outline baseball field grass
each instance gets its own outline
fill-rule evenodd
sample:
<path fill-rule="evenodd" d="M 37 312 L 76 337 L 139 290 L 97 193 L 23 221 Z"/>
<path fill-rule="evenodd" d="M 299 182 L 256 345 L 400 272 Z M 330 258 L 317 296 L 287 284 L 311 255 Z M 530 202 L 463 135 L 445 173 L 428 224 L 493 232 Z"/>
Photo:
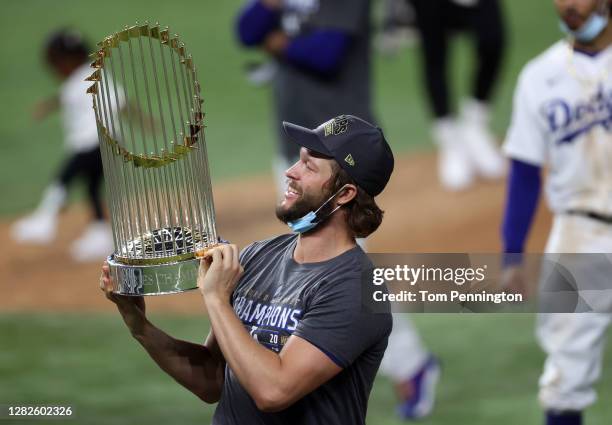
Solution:
<path fill-rule="evenodd" d="M 107 424 L 208 424 L 214 410 L 181 387 L 156 367 L 144 351 L 130 336 L 118 316 L 107 314 L 1 314 L 0 319 L 0 404 L 37 404 L 72 405 L 76 414 L 73 419 L 59 422 L 31 421 L 26 423 Z M 419 423 L 446 425 L 466 424 L 475 425 L 540 424 L 540 413 L 536 400 L 536 385 L 543 358 L 533 339 L 533 315 L 421 315 L 412 316 L 428 345 L 442 359 L 443 369 L 436 409 L 433 416 Z M 372 393 L 368 413 L 368 423 L 374 425 L 394 425 L 402 423 L 394 416 L 395 399 L 389 382 L 379 376 Z M 193 341 L 202 341 L 209 328 L 204 316 L 184 316 L 154 315 L 152 321 L 174 336 Z M 606 367 L 599 387 L 601 400 L 587 413 L 587 424 L 592 425 L 607 425 L 612 414 L 612 368 Z"/>

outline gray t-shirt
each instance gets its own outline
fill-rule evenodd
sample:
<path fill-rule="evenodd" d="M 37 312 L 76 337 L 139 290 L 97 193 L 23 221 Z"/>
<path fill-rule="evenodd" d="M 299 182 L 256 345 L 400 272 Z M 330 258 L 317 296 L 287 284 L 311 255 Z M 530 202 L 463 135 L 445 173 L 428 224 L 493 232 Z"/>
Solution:
<path fill-rule="evenodd" d="M 273 351 L 280 352 L 291 334 L 299 336 L 317 347 L 343 369 L 339 374 L 285 410 L 274 413 L 264 413 L 259 410 L 230 368 L 226 366 L 223 391 L 213 419 L 215 425 L 233 424 L 350 425 L 364 424 L 369 394 L 385 350 L 392 325 L 391 315 L 369 313 L 361 305 L 361 272 L 373 266 L 361 248 L 356 247 L 330 260 L 324 262 L 300 264 L 294 261 L 293 254 L 297 241 L 297 235 L 284 235 L 266 241 L 254 243 L 243 250 L 240 259 L 245 271 L 232 295 L 232 303 L 235 311 L 247 330 L 260 344 Z"/>
<path fill-rule="evenodd" d="M 350 36 L 350 44 L 344 57 L 338 74 L 331 77 L 324 77 L 285 61 L 280 61 L 278 74 L 274 80 L 274 95 L 278 122 L 287 121 L 309 128 L 313 128 L 334 117 L 344 114 L 351 114 L 374 123 L 371 105 L 370 82 L 370 0 L 306 0 L 301 3 L 312 5 L 297 10 L 289 8 L 284 10 L 282 16 L 282 25 L 285 32 L 292 36 L 304 35 L 316 30 L 341 30 Z M 299 147 L 287 139 L 279 125 L 279 135 L 284 153 L 287 157 L 297 159 Z"/>

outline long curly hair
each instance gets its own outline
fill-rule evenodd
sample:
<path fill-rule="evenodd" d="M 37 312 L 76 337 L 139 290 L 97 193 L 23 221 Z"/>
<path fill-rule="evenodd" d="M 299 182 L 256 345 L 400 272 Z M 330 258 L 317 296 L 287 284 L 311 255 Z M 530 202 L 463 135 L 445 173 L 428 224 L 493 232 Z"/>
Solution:
<path fill-rule="evenodd" d="M 337 192 L 347 184 L 354 184 L 357 188 L 357 194 L 353 200 L 342 206 L 347 218 L 348 225 L 352 232 L 354 237 L 361 238 L 366 237 L 373 233 L 379 227 L 382 222 L 384 211 L 379 208 L 372 196 L 365 192 L 362 188 L 358 186 L 345 170 L 340 167 L 334 160 L 332 166 L 332 175 L 326 185 L 328 189 L 330 196 Z"/>

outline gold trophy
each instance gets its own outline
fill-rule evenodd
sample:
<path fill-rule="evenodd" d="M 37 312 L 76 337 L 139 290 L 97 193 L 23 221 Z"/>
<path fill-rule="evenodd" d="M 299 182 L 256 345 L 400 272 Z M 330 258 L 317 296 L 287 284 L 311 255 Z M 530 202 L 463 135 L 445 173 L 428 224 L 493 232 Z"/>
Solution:
<path fill-rule="evenodd" d="M 177 35 L 171 35 L 169 29 L 145 23 L 132 26 L 107 37 L 98 44 L 99 50 L 94 53 L 93 72 L 87 79 L 93 83 L 86 91 L 92 95 L 103 163 L 115 251 L 108 259 L 115 292 L 124 295 L 160 295 L 180 292 L 196 288 L 199 260 L 209 248 L 217 244 L 214 207 L 204 133 L 201 92 L 192 58 Z"/>

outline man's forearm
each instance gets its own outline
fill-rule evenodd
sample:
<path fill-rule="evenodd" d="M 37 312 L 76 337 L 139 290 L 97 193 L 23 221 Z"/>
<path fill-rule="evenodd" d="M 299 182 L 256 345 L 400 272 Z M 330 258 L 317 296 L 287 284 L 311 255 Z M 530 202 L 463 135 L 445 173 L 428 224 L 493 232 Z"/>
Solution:
<path fill-rule="evenodd" d="M 536 210 L 541 188 L 541 184 L 540 167 L 514 159 L 512 159 L 511 164 L 510 174 L 507 185 L 507 197 L 505 210 L 502 227 L 503 248 L 505 253 L 515 253 L 519 254 L 523 252 L 526 239 Z M 512 257 L 506 257 L 504 261 L 517 261 L 520 255 Z"/>
<path fill-rule="evenodd" d="M 206 346 L 175 339 L 154 326 L 150 322 L 146 321 L 141 328 L 140 332 L 133 335 L 145 349 L 158 366 L 179 383 L 207 403 L 215 403 L 220 399 L 224 377 L 224 361 L 222 357 Z"/>
<path fill-rule="evenodd" d="M 237 33 L 240 40 L 244 45 L 250 47 L 260 45 L 264 40 L 267 34 L 279 26 L 280 20 L 280 15 L 279 10 L 267 1 L 261 0 L 252 2 L 245 7 L 241 13 L 237 21 Z"/>
<path fill-rule="evenodd" d="M 246 331 L 229 303 L 218 300 L 205 299 L 206 306 L 214 333 L 226 361 L 248 393 L 255 399 L 256 403 L 262 399 L 275 397 L 267 391 L 275 391 L 284 392 L 283 383 L 282 364 L 280 356 L 257 343 Z"/>

